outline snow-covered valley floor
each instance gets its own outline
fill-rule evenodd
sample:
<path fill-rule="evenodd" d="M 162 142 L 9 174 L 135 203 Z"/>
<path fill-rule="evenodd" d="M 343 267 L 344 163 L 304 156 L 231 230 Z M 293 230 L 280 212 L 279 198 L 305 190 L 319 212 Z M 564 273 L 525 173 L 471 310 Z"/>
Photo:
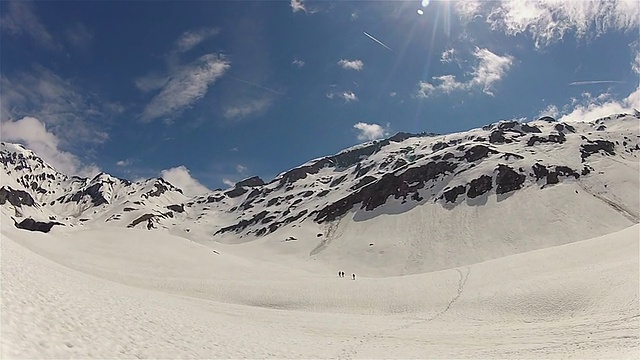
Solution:
<path fill-rule="evenodd" d="M 640 358 L 639 259 L 639 224 L 602 237 L 505 257 L 464 267 L 408 276 L 370 277 L 360 273 L 354 282 L 349 269 L 332 269 L 315 262 L 273 263 L 210 248 L 163 232 L 125 229 L 56 231 L 46 234 L 26 232 L 3 225 L 1 242 L 2 308 L 2 358 L 424 358 Z M 347 271 L 346 278 L 337 278 L 337 270 Z"/>

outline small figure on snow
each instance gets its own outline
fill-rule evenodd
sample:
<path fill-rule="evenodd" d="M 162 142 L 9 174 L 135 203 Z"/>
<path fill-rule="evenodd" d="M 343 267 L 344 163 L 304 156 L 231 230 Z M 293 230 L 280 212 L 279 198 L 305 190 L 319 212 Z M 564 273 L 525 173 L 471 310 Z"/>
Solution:
<path fill-rule="evenodd" d="M 356 276 L 354 272 L 352 275 L 352 280 L 356 280 Z"/>

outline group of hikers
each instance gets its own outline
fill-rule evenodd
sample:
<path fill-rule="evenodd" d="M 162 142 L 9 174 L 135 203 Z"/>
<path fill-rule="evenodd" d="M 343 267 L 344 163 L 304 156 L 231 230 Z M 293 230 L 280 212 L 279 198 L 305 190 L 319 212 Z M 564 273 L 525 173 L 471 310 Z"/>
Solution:
<path fill-rule="evenodd" d="M 339 270 L 338 275 L 340 278 L 344 278 L 345 274 L 345 272 L 344 271 L 340 271 Z M 356 280 L 356 276 L 354 272 L 352 275 L 352 280 Z"/>

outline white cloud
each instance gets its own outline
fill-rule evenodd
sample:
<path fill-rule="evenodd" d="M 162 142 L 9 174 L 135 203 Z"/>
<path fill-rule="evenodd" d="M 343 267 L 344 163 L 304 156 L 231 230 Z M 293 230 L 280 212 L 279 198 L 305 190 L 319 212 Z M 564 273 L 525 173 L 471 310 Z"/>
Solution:
<path fill-rule="evenodd" d="M 453 61 L 453 56 L 455 55 L 456 51 L 456 50 L 452 48 L 443 52 L 441 55 L 440 61 L 443 63 L 449 63 Z"/>
<path fill-rule="evenodd" d="M 292 65 L 297 66 L 299 68 L 303 67 L 305 64 L 306 63 L 302 60 L 298 59 L 294 59 L 292 62 Z"/>
<path fill-rule="evenodd" d="M 132 163 L 131 160 L 127 159 L 123 160 L 121 160 L 116 163 L 117 166 L 123 166 L 121 167 L 128 166 Z"/>
<path fill-rule="evenodd" d="M 224 56 L 213 54 L 206 54 L 186 66 L 180 67 L 169 76 L 170 79 L 163 85 L 160 91 L 147 105 L 141 115 L 142 121 L 150 121 L 157 118 L 171 118 L 178 115 L 184 110 L 203 97 L 207 92 L 209 87 L 229 69 L 230 63 Z"/>
<path fill-rule="evenodd" d="M 336 63 L 344 69 L 347 69 L 354 70 L 358 71 L 363 69 L 364 63 L 360 60 L 350 60 L 342 59 Z"/>
<path fill-rule="evenodd" d="M 227 185 L 227 186 L 231 187 L 235 186 L 235 182 L 232 181 L 232 180 L 225 178 L 222 179 L 223 184 Z"/>
<path fill-rule="evenodd" d="M 608 93 L 604 93 L 594 96 L 586 92 L 582 94 L 580 98 L 573 98 L 570 104 L 565 104 L 561 109 L 554 105 L 550 105 L 538 115 L 542 116 L 547 115 L 564 122 L 577 121 L 590 121 L 617 113 L 633 113 L 634 109 L 640 108 L 640 86 L 626 97 L 620 100 L 615 99 Z"/>
<path fill-rule="evenodd" d="M 224 117 L 229 119 L 234 118 L 242 118 L 246 117 L 250 115 L 259 114 L 265 112 L 269 108 L 272 103 L 272 99 L 267 97 L 259 99 L 253 99 L 244 101 L 235 106 L 231 106 L 224 109 Z"/>
<path fill-rule="evenodd" d="M 8 2 L 8 11 L 0 19 L 0 25 L 1 29 L 8 32 L 13 35 L 25 35 L 30 37 L 41 47 L 49 49 L 58 49 L 60 45 L 55 42 L 52 36 L 43 24 L 34 9 L 33 3 L 21 1 Z"/>
<path fill-rule="evenodd" d="M 291 0 L 290 2 L 290 6 L 293 12 L 295 13 L 300 11 L 307 12 L 307 10 L 304 4 L 304 1 L 302 0 Z"/>
<path fill-rule="evenodd" d="M 239 173 L 244 175 L 247 172 L 248 168 L 240 164 L 236 165 L 236 171 Z"/>
<path fill-rule="evenodd" d="M 0 120 L 15 120 L 27 116 L 33 116 L 45 123 L 48 129 L 55 133 L 66 146 L 82 143 L 102 143 L 108 139 L 108 135 L 104 130 L 104 119 L 123 111 L 123 107 L 116 103 L 111 103 L 59 76 L 41 66 L 35 66 L 33 71 L 16 73 L 9 76 L 0 76 L 0 86 L 2 90 L 2 99 L 0 103 Z"/>
<path fill-rule="evenodd" d="M 391 97 L 395 97 L 397 94 L 397 92 L 390 92 L 389 95 Z"/>
<path fill-rule="evenodd" d="M 573 33 L 578 38 L 588 38 L 592 36 L 599 36 L 609 31 L 637 31 L 640 24 L 640 2 L 633 0 L 590 1 L 529 0 L 505 0 L 492 2 L 476 0 L 456 2 L 455 10 L 465 22 L 477 17 L 485 18 L 491 29 L 495 31 L 501 31 L 508 35 L 527 34 L 533 38 L 537 47 L 543 47 L 556 41 L 562 40 L 566 34 Z"/>
<path fill-rule="evenodd" d="M 205 193 L 210 190 L 198 181 L 192 177 L 189 170 L 184 166 L 175 167 L 161 171 L 160 176 L 172 184 L 183 190 L 183 193 L 188 196 L 194 196 L 199 195 Z"/>
<path fill-rule="evenodd" d="M 388 135 L 388 131 L 381 126 L 377 124 L 369 124 L 360 122 L 352 126 L 359 131 L 357 136 L 358 140 L 364 141 L 367 140 L 373 140 L 382 138 Z"/>
<path fill-rule="evenodd" d="M 347 91 L 340 94 L 340 95 L 346 102 L 357 101 L 358 99 L 356 95 L 356 94 L 351 91 Z"/>
<path fill-rule="evenodd" d="M 560 110 L 556 105 L 550 104 L 552 105 L 549 105 L 543 110 L 538 114 L 537 118 L 540 118 L 545 116 L 549 116 L 555 119 L 557 119 L 560 114 Z"/>
<path fill-rule="evenodd" d="M 350 91 L 344 91 L 342 92 L 330 92 L 326 94 L 326 98 L 332 99 L 336 97 L 343 99 L 346 102 L 358 101 L 358 97 L 357 96 L 354 92 Z"/>
<path fill-rule="evenodd" d="M 632 63 L 632 69 L 636 74 L 640 75 L 640 50 L 636 50 L 635 57 Z"/>
<path fill-rule="evenodd" d="M 96 176 L 101 170 L 95 165 L 85 165 L 73 154 L 60 149 L 60 139 L 53 133 L 47 129 L 45 124 L 36 118 L 32 117 L 25 117 L 16 121 L 6 121 L 2 123 L 2 137 L 3 141 L 22 143 L 28 148 L 34 151 L 48 163 L 61 172 L 68 175 L 76 175 L 88 177 Z"/>
<path fill-rule="evenodd" d="M 204 41 L 218 34 L 218 29 L 212 28 L 203 28 L 198 30 L 188 31 L 184 32 L 178 39 L 175 44 L 177 52 L 186 52 L 192 49 Z"/>
<path fill-rule="evenodd" d="M 476 88 L 480 89 L 487 94 L 493 96 L 493 85 L 500 80 L 511 67 L 515 59 L 511 55 L 500 56 L 493 53 L 487 49 L 476 48 L 473 56 L 477 59 L 477 64 L 469 74 L 471 78 L 465 82 L 461 82 L 453 75 L 446 75 L 431 77 L 436 81 L 436 85 L 423 81 L 419 81 L 416 97 L 421 98 L 426 98 L 436 93 L 443 93 L 447 94 L 459 90 L 470 90 Z"/>

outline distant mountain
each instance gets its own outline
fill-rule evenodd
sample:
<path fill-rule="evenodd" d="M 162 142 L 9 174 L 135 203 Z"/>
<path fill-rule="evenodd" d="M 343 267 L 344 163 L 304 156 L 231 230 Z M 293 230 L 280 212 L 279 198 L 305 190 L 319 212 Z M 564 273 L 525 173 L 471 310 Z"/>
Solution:
<path fill-rule="evenodd" d="M 366 256 L 371 258 L 372 266 L 396 266 L 401 274 L 440 268 L 438 259 L 456 257 L 459 263 L 487 260 L 479 243 L 488 237 L 502 239 L 504 255 L 580 240 L 621 229 L 639 221 L 639 115 L 619 114 L 589 122 L 562 123 L 548 117 L 531 122 L 503 121 L 465 132 L 444 135 L 399 133 L 387 139 L 369 142 L 346 149 L 337 154 L 316 159 L 282 173 L 268 183 L 256 177 L 245 179 L 231 188 L 189 198 L 179 189 L 161 178 L 132 183 L 103 173 L 91 178 L 69 177 L 57 171 L 34 153 L 20 145 L 2 142 L 0 150 L 1 172 L 0 203 L 4 224 L 11 218 L 18 224 L 27 218 L 42 222 L 58 222 L 57 227 L 130 227 L 167 230 L 199 242 L 241 243 L 260 238 L 288 238 L 291 234 L 313 240 L 297 250 L 297 254 L 312 257 Z M 377 225 L 377 217 L 393 217 L 394 226 L 415 228 L 415 237 L 395 240 L 393 227 Z M 470 254 L 447 254 L 446 245 L 450 241 L 469 242 Z M 404 251 L 408 260 L 405 264 L 385 264 L 385 251 Z M 348 241 L 350 246 L 330 244 Z"/>

